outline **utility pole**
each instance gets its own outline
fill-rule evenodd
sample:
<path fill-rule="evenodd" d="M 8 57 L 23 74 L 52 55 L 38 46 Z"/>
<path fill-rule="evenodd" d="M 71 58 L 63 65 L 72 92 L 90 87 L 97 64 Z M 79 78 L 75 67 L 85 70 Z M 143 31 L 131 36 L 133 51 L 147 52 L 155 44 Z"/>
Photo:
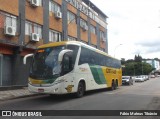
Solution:
<path fill-rule="evenodd" d="M 143 61 L 142 63 L 142 76 L 143 74 Z"/>

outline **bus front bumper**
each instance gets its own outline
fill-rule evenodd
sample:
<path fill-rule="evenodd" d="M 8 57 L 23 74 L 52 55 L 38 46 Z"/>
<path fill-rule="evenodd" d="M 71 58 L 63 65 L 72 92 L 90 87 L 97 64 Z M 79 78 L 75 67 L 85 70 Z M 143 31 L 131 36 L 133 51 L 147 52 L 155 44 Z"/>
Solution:
<path fill-rule="evenodd" d="M 48 94 L 65 94 L 66 91 L 61 87 L 65 87 L 61 85 L 64 85 L 62 84 L 58 84 L 51 86 L 45 87 L 47 86 L 43 87 L 45 86 L 34 86 L 30 84 L 28 84 L 28 89 L 31 93 L 35 93 Z"/>

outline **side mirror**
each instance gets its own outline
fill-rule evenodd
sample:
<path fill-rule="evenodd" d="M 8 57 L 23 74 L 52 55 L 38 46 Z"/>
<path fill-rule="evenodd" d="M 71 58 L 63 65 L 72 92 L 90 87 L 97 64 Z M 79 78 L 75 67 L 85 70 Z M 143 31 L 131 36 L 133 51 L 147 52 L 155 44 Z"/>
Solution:
<path fill-rule="evenodd" d="M 26 61 L 28 57 L 32 57 L 34 55 L 32 54 L 28 54 L 24 56 L 23 60 L 23 64 L 27 65 L 26 64 Z"/>
<path fill-rule="evenodd" d="M 69 52 L 74 52 L 71 50 L 65 49 L 67 50 L 62 50 L 59 54 L 58 58 L 58 62 L 61 63 L 63 59 L 64 54 L 68 53 Z"/>

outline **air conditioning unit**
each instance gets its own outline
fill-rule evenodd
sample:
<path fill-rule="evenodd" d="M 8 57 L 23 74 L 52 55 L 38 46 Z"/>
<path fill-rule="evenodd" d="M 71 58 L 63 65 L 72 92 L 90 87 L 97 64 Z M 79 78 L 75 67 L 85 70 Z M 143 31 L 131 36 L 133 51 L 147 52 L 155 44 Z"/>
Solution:
<path fill-rule="evenodd" d="M 55 12 L 55 17 L 59 19 L 63 18 L 62 17 L 62 13 L 60 11 L 56 11 L 58 12 Z"/>
<path fill-rule="evenodd" d="M 104 36 L 102 39 L 102 42 L 106 42 L 106 38 Z"/>
<path fill-rule="evenodd" d="M 38 42 L 39 40 L 39 34 L 35 33 L 32 33 L 31 36 L 31 41 Z"/>
<path fill-rule="evenodd" d="M 12 26 L 5 26 L 5 33 L 6 35 L 15 36 L 16 34 L 16 28 Z"/>
<path fill-rule="evenodd" d="M 84 31 L 88 30 L 88 26 L 84 24 L 82 27 L 82 28 Z"/>
<path fill-rule="evenodd" d="M 39 0 L 30 0 L 30 4 L 35 7 L 39 6 Z"/>

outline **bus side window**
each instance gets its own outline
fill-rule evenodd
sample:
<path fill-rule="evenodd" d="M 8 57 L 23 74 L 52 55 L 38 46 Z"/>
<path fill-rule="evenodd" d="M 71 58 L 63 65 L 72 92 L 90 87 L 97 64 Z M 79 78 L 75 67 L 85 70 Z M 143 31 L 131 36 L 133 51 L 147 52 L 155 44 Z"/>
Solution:
<path fill-rule="evenodd" d="M 81 47 L 81 52 L 79 61 L 79 65 L 81 65 L 85 63 L 89 63 L 89 65 L 91 61 L 90 60 L 90 52 L 87 48 Z"/>
<path fill-rule="evenodd" d="M 88 54 L 90 60 L 89 64 L 94 65 L 95 63 L 95 58 L 97 57 L 94 56 L 94 52 L 92 51 L 91 50 Z"/>

